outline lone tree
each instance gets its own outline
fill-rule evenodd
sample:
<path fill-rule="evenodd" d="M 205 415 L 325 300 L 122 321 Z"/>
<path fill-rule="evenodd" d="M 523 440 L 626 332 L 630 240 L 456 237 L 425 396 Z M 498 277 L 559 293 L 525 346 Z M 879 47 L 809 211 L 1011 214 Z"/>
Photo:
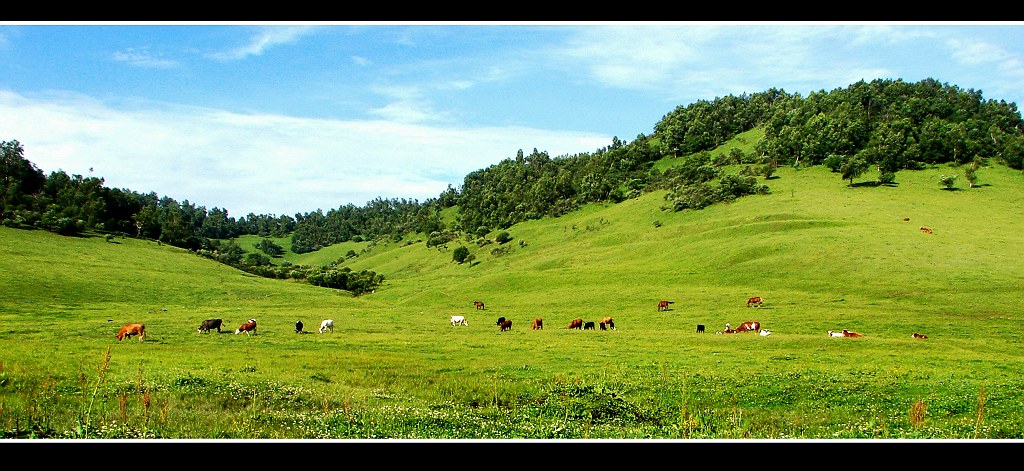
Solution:
<path fill-rule="evenodd" d="M 956 175 L 941 175 L 939 181 L 944 187 L 944 189 L 950 190 L 953 189 L 955 181 L 957 177 Z"/>
<path fill-rule="evenodd" d="M 460 246 L 453 251 L 453 261 L 454 261 L 460 264 L 464 263 L 470 255 L 469 250 L 466 246 Z"/>
<path fill-rule="evenodd" d="M 840 167 L 841 174 L 844 180 L 848 179 L 850 181 L 849 185 L 853 186 L 853 179 L 859 177 L 868 170 L 869 164 L 864 159 L 857 157 L 850 157 L 844 161 Z"/>

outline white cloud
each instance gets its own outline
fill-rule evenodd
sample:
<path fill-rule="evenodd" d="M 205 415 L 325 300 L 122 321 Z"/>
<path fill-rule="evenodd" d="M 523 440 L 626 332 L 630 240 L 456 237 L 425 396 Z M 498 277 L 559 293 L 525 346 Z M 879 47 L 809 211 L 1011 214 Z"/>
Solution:
<path fill-rule="evenodd" d="M 388 121 L 318 120 L 266 114 L 238 114 L 213 109 L 149 103 L 119 109 L 85 96 L 62 94 L 30 97 L 0 90 L 0 140 L 18 140 L 25 147 L 25 157 L 46 173 L 58 170 L 86 176 L 104 177 L 106 186 L 166 196 L 200 206 L 226 208 L 233 217 L 249 214 L 293 214 L 334 208 L 349 203 L 360 206 L 377 197 L 425 200 L 439 195 L 450 184 L 458 188 L 466 174 L 515 156 L 517 150 L 537 148 L 555 156 L 592 151 L 609 143 L 611 137 L 577 132 L 560 132 L 518 127 L 484 128 L 443 128 Z"/>
<path fill-rule="evenodd" d="M 243 59 L 250 56 L 257 56 L 263 54 L 266 50 L 276 46 L 294 43 L 303 36 L 311 33 L 315 30 L 316 26 L 293 26 L 285 27 L 275 26 L 261 29 L 258 34 L 251 38 L 249 43 L 241 47 L 225 52 L 211 54 L 210 57 L 223 60 L 236 60 Z"/>
<path fill-rule="evenodd" d="M 165 69 L 177 67 L 178 63 L 172 60 L 156 58 L 150 55 L 148 51 L 130 48 L 124 51 L 116 52 L 112 55 L 113 60 L 120 62 L 125 62 L 131 65 L 143 67 Z"/>

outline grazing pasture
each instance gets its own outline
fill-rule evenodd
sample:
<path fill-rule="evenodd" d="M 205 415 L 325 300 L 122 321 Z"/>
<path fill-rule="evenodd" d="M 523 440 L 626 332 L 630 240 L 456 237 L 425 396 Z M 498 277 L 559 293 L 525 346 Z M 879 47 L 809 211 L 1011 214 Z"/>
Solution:
<path fill-rule="evenodd" d="M 506 229 L 525 244 L 497 257 L 474 244 L 475 264 L 452 264 L 450 255 L 418 243 L 380 241 L 342 265 L 386 274 L 386 283 L 376 293 L 359 297 L 290 280 L 262 279 L 173 247 L 129 238 L 110 245 L 101 237 L 72 237 L 0 227 L 0 389 L 0 430 L 5 438 L 409 438 L 414 439 L 487 438 L 933 438 L 937 439 L 1024 438 L 1024 356 L 1020 331 L 1024 308 L 1018 301 L 1024 265 L 1014 263 L 1024 239 L 1018 228 L 1024 178 L 1019 171 L 985 167 L 978 171 L 982 187 L 943 192 L 936 182 L 946 167 L 898 173 L 894 186 L 850 186 L 825 168 L 780 169 L 768 183 L 772 192 L 694 211 L 662 212 L 663 193 L 654 192 L 614 205 L 591 205 L 562 217 L 530 221 Z M 196 335 L 196 325 L 220 317 L 233 328 L 253 317 L 259 321 L 259 335 Z M 771 335 L 702 335 L 693 326 L 737 324 L 754 317 Z M 295 319 L 333 319 L 342 327 L 332 335 L 295 335 Z M 616 332 L 593 333 L 564 328 L 574 319 L 600 319 L 614 312 Z M 145 342 L 120 342 L 114 337 L 121 325 L 145 322 Z M 499 316 L 524 327 L 539 316 L 556 328 L 502 330 L 490 323 Z M 859 339 L 829 339 L 824 333 L 838 328 L 865 334 Z M 670 311 L 655 311 L 651 293 L 675 300 Z M 747 309 L 748 293 L 757 293 L 771 302 Z M 330 246 L 316 256 L 332 260 L 343 257 Z M 455 314 L 470 320 L 456 329 L 446 321 Z M 487 299 L 487 311 L 475 310 L 473 299 Z M 912 338 L 910 332 L 928 332 L 928 341 Z M 920 224 L 935 231 L 922 237 Z"/>

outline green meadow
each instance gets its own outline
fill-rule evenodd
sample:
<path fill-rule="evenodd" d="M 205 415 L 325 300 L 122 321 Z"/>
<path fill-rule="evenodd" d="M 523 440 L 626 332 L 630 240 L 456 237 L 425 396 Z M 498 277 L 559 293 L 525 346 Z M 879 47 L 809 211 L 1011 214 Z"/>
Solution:
<path fill-rule="evenodd" d="M 662 191 L 614 204 L 591 205 L 562 217 L 528 221 L 506 229 L 512 240 L 504 244 L 457 240 L 444 248 L 426 247 L 424 234 L 409 234 L 404 240 L 338 244 L 309 254 L 288 253 L 274 263 L 325 264 L 336 261 L 355 270 L 370 269 L 387 277 L 377 292 L 361 296 L 293 281 L 260 278 L 178 248 L 132 238 L 74 237 L 0 227 L 0 427 L 5 438 L 339 439 L 364 438 L 447 439 L 834 439 L 1024 439 L 1024 358 L 1020 327 L 1024 321 L 1021 209 L 1024 175 L 999 165 L 978 170 L 979 186 L 943 189 L 938 177 L 963 170 L 939 166 L 897 173 L 895 185 L 849 184 L 824 167 L 782 168 L 765 181 L 772 191 L 695 211 L 669 211 Z M 570 320 L 599 321 L 613 316 L 616 330 L 566 330 Z M 118 327 L 129 322 L 146 323 L 146 339 L 115 340 Z M 771 335 L 715 333 L 748 320 L 757 320 Z M 224 318 L 224 332 L 196 333 L 201 320 Z M 233 330 L 250 317 L 258 320 L 256 336 L 236 335 Z M 475 256 L 470 263 L 454 263 L 451 252 L 462 244 Z M 827 330 L 862 332 L 864 338 L 829 338 Z M 334 333 L 315 332 L 322 318 L 335 320 Z M 494 322 L 499 316 L 513 320 L 513 329 L 502 333 Z M 450 326 L 451 315 L 466 315 L 469 326 Z M 765 298 L 762 307 L 746 307 L 751 295 Z M 544 330 L 529 329 L 534 317 L 544 318 Z M 238 240 L 250 252 L 259 237 Z M 658 300 L 673 300 L 668 311 L 657 311 Z M 303 321 L 307 334 L 294 333 L 295 321 Z M 274 239 L 287 250 L 289 239 Z"/>

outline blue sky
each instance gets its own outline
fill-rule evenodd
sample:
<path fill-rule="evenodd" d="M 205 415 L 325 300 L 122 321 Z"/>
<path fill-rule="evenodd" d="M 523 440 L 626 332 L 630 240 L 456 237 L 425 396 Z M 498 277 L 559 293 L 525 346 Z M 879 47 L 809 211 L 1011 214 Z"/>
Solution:
<path fill-rule="evenodd" d="M 320 22 L 130 23 L 0 22 L 0 141 L 19 140 L 27 158 L 46 173 L 57 170 L 105 179 L 105 186 L 159 194 L 204 207 L 228 209 L 229 215 L 305 213 L 351 203 L 360 207 L 376 197 L 424 200 L 438 196 L 449 184 L 458 188 L 466 174 L 535 148 L 554 157 L 592 151 L 609 144 L 614 135 L 626 141 L 651 132 L 664 114 L 693 102 L 778 88 L 805 96 L 879 78 L 914 82 L 927 78 L 983 93 L 984 98 L 1024 104 L 1024 22 L 818 22 L 621 22 L 554 23 Z"/>

